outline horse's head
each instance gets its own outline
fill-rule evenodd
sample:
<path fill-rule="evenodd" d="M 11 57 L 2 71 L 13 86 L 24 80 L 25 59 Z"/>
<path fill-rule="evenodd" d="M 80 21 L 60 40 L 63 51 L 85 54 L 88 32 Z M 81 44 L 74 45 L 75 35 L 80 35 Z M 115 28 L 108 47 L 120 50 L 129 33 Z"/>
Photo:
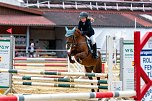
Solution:
<path fill-rule="evenodd" d="M 69 49 L 73 46 L 74 48 L 78 43 L 77 39 L 81 36 L 81 34 L 80 30 L 75 27 L 73 29 L 69 29 L 66 27 L 65 26 L 66 32 L 65 36 L 66 38 L 66 48 Z"/>

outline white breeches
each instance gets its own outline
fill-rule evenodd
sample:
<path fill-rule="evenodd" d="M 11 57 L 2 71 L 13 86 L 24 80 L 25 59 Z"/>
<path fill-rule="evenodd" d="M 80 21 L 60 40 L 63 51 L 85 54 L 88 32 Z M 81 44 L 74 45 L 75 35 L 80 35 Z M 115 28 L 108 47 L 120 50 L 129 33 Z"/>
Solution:
<path fill-rule="evenodd" d="M 93 34 L 90 38 L 90 39 L 92 43 L 93 46 L 96 42 L 95 37 Z"/>

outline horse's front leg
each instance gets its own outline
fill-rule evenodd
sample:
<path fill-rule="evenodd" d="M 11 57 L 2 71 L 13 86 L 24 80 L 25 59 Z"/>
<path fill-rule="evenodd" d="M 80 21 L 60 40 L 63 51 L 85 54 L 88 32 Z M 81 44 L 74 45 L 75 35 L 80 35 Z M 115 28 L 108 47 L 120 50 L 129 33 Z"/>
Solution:
<path fill-rule="evenodd" d="M 75 57 L 76 61 L 80 63 L 81 63 L 81 59 L 85 59 L 83 58 L 87 57 L 87 53 L 86 52 L 82 52 L 75 55 Z"/>
<path fill-rule="evenodd" d="M 75 63 L 74 59 L 73 61 L 71 56 L 69 52 L 68 55 L 68 56 L 70 63 Z"/>

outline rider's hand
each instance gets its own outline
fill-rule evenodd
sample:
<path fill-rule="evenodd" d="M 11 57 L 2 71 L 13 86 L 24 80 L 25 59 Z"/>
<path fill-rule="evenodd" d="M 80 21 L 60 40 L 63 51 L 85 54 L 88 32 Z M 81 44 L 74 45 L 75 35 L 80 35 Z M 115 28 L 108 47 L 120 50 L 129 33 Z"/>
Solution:
<path fill-rule="evenodd" d="M 88 20 L 89 18 L 92 24 L 94 22 L 94 18 L 92 17 L 88 17 Z"/>

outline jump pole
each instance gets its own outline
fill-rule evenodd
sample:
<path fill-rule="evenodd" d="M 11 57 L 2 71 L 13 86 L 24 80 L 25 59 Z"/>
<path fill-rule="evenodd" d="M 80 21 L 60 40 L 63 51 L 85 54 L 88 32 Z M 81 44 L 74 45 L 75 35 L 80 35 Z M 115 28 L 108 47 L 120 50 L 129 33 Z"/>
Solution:
<path fill-rule="evenodd" d="M 53 75 L 68 76 L 82 76 L 97 77 L 102 77 L 106 78 L 107 76 L 107 74 L 99 73 L 87 73 L 73 72 L 72 73 L 68 72 L 58 72 L 44 71 L 35 71 L 23 70 L 9 69 L 0 69 L 0 72 L 8 73 L 19 74 L 17 73 L 28 74 L 34 74 L 49 75 Z"/>
<path fill-rule="evenodd" d="M 14 76 L 11 78 L 15 79 L 24 80 L 39 80 L 50 81 L 63 82 L 71 82 L 84 83 L 94 83 L 107 84 L 108 83 L 107 80 L 95 80 L 81 79 L 77 79 L 63 78 L 47 78 L 39 77 L 25 76 Z"/>
<path fill-rule="evenodd" d="M 65 58 L 14 58 L 14 60 L 23 61 L 44 61 L 42 62 L 47 61 L 45 62 L 56 61 L 54 62 L 59 61 L 67 61 L 67 59 Z"/>
<path fill-rule="evenodd" d="M 61 67 L 65 67 L 69 65 L 63 64 L 28 64 L 24 63 L 26 64 L 20 64 L 16 63 L 12 65 L 15 66 L 27 66 L 40 67 L 59 67 L 57 66 Z"/>
<path fill-rule="evenodd" d="M 81 100 L 79 99 L 85 100 L 83 99 L 99 98 L 104 98 L 119 97 L 132 97 L 136 95 L 136 92 L 134 91 L 120 91 L 114 92 L 110 91 L 112 92 L 108 91 L 110 92 L 99 92 L 83 93 L 69 93 L 53 94 L 40 94 L 26 95 L 22 95 L 6 96 L 0 96 L 0 101 L 57 101 L 72 100 L 77 99 Z"/>
<path fill-rule="evenodd" d="M 90 85 L 80 85 L 72 84 L 68 84 L 54 83 L 47 83 L 33 82 L 13 82 L 14 85 L 22 85 L 35 86 L 43 86 L 47 87 L 45 86 L 50 87 L 57 87 L 70 88 L 79 88 L 92 89 L 108 89 L 108 86 L 104 86 L 100 85 L 102 86 Z"/>

